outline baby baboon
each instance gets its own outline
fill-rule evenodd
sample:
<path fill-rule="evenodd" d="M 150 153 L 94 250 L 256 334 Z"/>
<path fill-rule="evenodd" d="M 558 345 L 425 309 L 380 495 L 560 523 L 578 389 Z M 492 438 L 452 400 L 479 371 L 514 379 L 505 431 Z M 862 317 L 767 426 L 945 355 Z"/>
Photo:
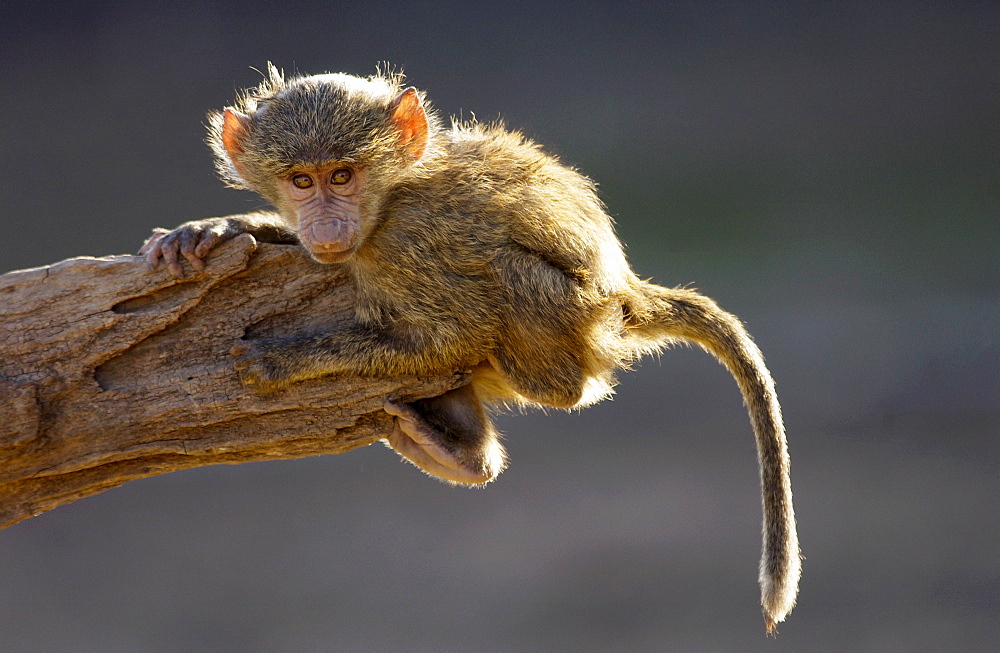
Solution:
<path fill-rule="evenodd" d="M 608 396 L 617 371 L 640 356 L 681 340 L 696 343 L 719 359 L 731 371 L 745 399 L 756 436 L 761 473 L 764 521 L 760 578 L 765 626 L 770 634 L 794 606 L 800 569 L 785 436 L 773 382 L 759 351 L 739 320 L 693 290 L 666 288 L 640 280 L 630 268 L 593 184 L 521 135 L 495 125 L 460 123 L 446 129 L 415 88 L 403 88 L 401 75 L 377 75 L 364 79 L 340 73 L 286 79 L 271 65 L 268 80 L 240 97 L 235 106 L 210 115 L 209 139 L 221 177 L 231 186 L 258 191 L 278 212 L 188 222 L 172 231 L 157 230 L 141 249 L 152 269 L 162 260 L 174 275 L 181 275 L 183 258 L 200 271 L 204 258 L 219 242 L 245 232 L 270 242 L 299 242 L 318 262 L 340 265 L 357 287 L 354 322 L 344 328 L 302 337 L 247 340 L 232 348 L 242 383 L 266 391 L 303 379 L 332 374 L 389 375 L 471 369 L 471 383 L 441 396 L 408 404 L 387 402 L 384 409 L 397 419 L 387 442 L 424 471 L 453 483 L 484 484 L 503 469 L 506 456 L 484 406 L 509 404 L 563 408 L 582 407 Z"/>

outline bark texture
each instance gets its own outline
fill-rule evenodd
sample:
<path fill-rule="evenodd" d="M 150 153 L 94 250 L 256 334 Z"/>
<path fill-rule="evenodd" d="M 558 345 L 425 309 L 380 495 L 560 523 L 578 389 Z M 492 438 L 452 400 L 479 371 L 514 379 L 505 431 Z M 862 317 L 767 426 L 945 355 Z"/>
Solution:
<path fill-rule="evenodd" d="M 462 383 L 463 374 L 393 378 L 330 377 L 301 383 L 265 396 L 241 386 L 228 351 L 242 337 L 280 336 L 333 328 L 351 318 L 353 291 L 337 267 L 316 264 L 298 247 L 257 243 L 247 234 L 219 247 L 209 256 L 207 272 L 198 274 L 185 265 L 186 278 L 178 280 L 162 269 L 150 273 L 141 257 L 72 258 L 50 266 L 11 272 L 0 277 L 0 528 L 134 479 L 208 464 L 227 464 L 341 453 L 369 444 L 389 434 L 393 419 L 381 410 L 386 397 L 410 401 L 439 394 Z"/>

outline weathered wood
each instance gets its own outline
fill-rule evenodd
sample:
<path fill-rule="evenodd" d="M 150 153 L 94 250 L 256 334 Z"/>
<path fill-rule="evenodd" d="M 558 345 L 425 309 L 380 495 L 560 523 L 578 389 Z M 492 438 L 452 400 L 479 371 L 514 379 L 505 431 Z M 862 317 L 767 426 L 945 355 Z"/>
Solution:
<path fill-rule="evenodd" d="M 387 396 L 409 401 L 438 394 L 461 383 L 461 375 L 394 378 L 333 377 L 304 382 L 265 396 L 242 387 L 227 352 L 243 336 L 289 335 L 336 326 L 349 318 L 354 294 L 337 267 L 316 264 L 298 247 L 257 243 L 246 234 L 218 248 L 209 258 L 207 272 L 198 274 L 186 266 L 187 277 L 178 280 L 162 269 L 150 273 L 137 255 L 71 259 L 46 267 L 16 271 L 0 276 L 0 528 L 131 480 L 192 467 L 343 453 L 387 436 L 392 420 L 381 408 Z"/>

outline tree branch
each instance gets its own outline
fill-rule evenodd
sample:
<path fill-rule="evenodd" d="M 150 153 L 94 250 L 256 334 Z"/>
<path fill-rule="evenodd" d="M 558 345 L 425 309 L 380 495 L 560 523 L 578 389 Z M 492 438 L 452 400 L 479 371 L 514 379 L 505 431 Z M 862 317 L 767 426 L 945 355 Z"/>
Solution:
<path fill-rule="evenodd" d="M 381 410 L 387 396 L 407 401 L 437 395 L 464 382 L 463 374 L 396 378 L 333 377 L 304 382 L 264 396 L 242 387 L 227 352 L 242 337 L 282 336 L 334 328 L 351 318 L 354 292 L 338 268 L 314 263 L 299 247 L 258 243 L 246 234 L 212 251 L 205 274 L 186 268 L 187 277 L 175 280 L 164 268 L 150 273 L 141 257 L 74 258 L 46 267 L 11 272 L 0 277 L 0 528 L 131 480 L 193 467 L 341 453 L 369 444 L 389 434 L 393 419 Z"/>

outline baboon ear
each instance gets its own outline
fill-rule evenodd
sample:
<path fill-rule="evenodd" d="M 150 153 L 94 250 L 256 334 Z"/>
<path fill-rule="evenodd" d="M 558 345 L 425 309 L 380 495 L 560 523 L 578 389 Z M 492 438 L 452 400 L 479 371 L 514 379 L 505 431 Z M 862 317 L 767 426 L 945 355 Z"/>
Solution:
<path fill-rule="evenodd" d="M 222 142 L 228 154 L 235 160 L 238 156 L 244 152 L 241 142 L 249 129 L 250 117 L 231 108 L 226 108 L 224 112 L 224 117 L 222 131 Z"/>
<path fill-rule="evenodd" d="M 415 161 L 421 158 L 426 148 L 428 139 L 428 126 L 427 117 L 415 87 L 410 87 L 401 92 L 394 100 L 390 107 L 392 111 L 391 122 L 399 130 L 399 143 L 411 157 Z"/>
<path fill-rule="evenodd" d="M 229 107 L 224 110 L 221 138 L 224 147 L 238 173 L 245 178 L 241 159 L 244 152 L 244 148 L 241 143 L 249 131 L 250 117 Z"/>

